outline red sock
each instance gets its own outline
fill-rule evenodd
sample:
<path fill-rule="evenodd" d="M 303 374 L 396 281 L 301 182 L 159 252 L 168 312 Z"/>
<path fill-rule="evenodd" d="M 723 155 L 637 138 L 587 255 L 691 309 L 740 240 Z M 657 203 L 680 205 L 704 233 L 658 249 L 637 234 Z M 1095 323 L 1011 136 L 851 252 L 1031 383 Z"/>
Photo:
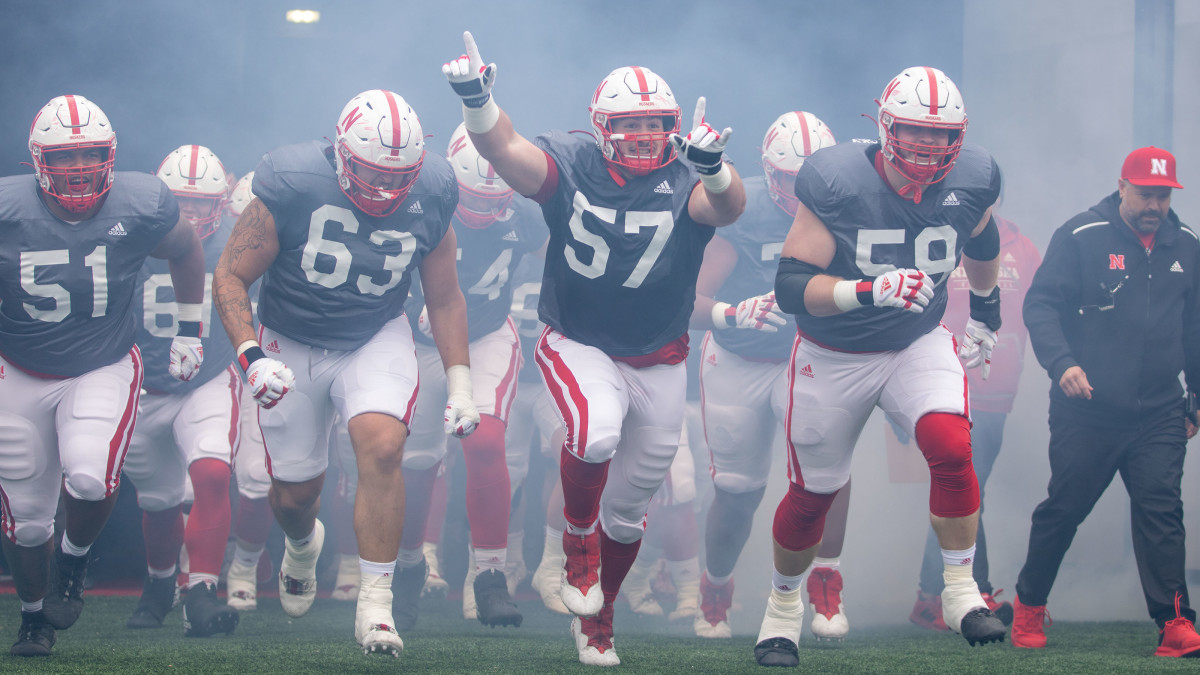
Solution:
<path fill-rule="evenodd" d="M 421 470 L 404 469 L 405 495 L 405 518 L 400 548 L 406 550 L 421 549 L 424 539 L 434 481 L 441 465 L 436 463 L 432 468 Z"/>
<path fill-rule="evenodd" d="M 484 414 L 473 433 L 462 440 L 467 475 L 466 494 L 466 505 L 472 543 L 476 549 L 504 549 L 507 544 L 507 534 L 510 506 L 510 483 L 505 460 L 504 425 L 498 418 Z"/>
<path fill-rule="evenodd" d="M 184 526 L 182 512 L 182 504 L 164 510 L 155 512 L 143 511 L 142 527 L 144 536 L 147 566 L 157 570 L 167 570 L 175 566 L 184 537 Z"/>
<path fill-rule="evenodd" d="M 249 544 L 262 546 L 266 544 L 274 519 L 270 505 L 267 498 L 251 499 L 239 495 L 236 529 L 237 538 Z"/>
<path fill-rule="evenodd" d="M 448 494 L 447 479 L 443 471 L 435 479 L 425 535 L 425 542 L 436 545 L 440 544 L 440 539 L 444 525 L 447 508 Z"/>
<path fill-rule="evenodd" d="M 612 604 L 617 597 L 621 584 L 635 561 L 641 544 L 641 539 L 627 544 L 617 542 L 609 537 L 600 526 L 601 553 L 600 582 L 606 604 Z"/>
<path fill-rule="evenodd" d="M 598 517 L 601 494 L 605 485 L 610 462 L 589 463 L 569 452 L 564 444 L 560 456 L 560 473 L 562 480 L 564 504 L 564 514 L 569 524 L 579 528 L 589 528 Z"/>
<path fill-rule="evenodd" d="M 664 558 L 668 561 L 683 561 L 698 555 L 698 528 L 695 514 L 690 503 L 675 505 L 663 507 L 658 515 L 659 519 L 655 520 L 655 529 L 663 533 L 663 544 Z"/>
<path fill-rule="evenodd" d="M 191 463 L 188 470 L 193 485 L 194 501 L 186 526 L 185 541 L 187 549 L 190 573 L 220 575 L 230 529 L 231 511 L 229 497 L 230 465 L 214 458 L 204 458 Z"/>

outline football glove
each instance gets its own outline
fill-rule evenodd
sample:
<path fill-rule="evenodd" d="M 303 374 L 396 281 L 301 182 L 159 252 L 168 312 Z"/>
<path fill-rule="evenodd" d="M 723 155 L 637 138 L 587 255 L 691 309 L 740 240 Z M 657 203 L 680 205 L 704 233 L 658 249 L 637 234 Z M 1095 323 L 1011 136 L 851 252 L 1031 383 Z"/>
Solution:
<path fill-rule="evenodd" d="M 455 365 L 446 370 L 448 398 L 444 416 L 444 429 L 445 433 L 461 439 L 471 434 L 480 421 L 480 415 L 473 401 L 473 392 L 469 368 L 465 365 Z"/>
<path fill-rule="evenodd" d="M 889 272 L 874 279 L 872 283 L 872 301 L 875 306 L 897 308 L 920 314 L 934 297 L 934 283 L 924 272 L 914 269 L 900 269 Z"/>
<path fill-rule="evenodd" d="M 176 336 L 172 341 L 170 347 L 170 360 L 168 372 L 172 377 L 185 382 L 190 381 L 198 373 L 203 361 L 203 346 L 199 337 Z"/>
<path fill-rule="evenodd" d="M 269 409 L 275 406 L 278 402 L 290 389 L 295 387 L 295 377 L 291 370 L 283 363 L 274 359 L 264 357 L 253 360 L 246 369 L 246 379 L 252 395 L 258 405 L 265 409 Z"/>
<path fill-rule="evenodd" d="M 774 290 L 763 295 L 745 299 L 735 306 L 725 303 L 717 303 L 713 309 L 714 325 L 719 328 L 732 328 L 770 332 L 778 332 L 778 327 L 788 323 L 775 302 Z"/>
<path fill-rule="evenodd" d="M 703 176 L 712 176 L 718 173 L 722 167 L 722 153 L 732 133 L 731 128 L 727 127 L 719 133 L 705 122 L 706 99 L 702 96 L 698 99 L 693 118 L 692 130 L 683 138 L 677 133 L 670 134 L 669 138 L 679 157 Z"/>
<path fill-rule="evenodd" d="M 468 30 L 463 36 L 466 53 L 454 60 L 446 63 L 442 67 L 442 71 L 455 93 L 461 97 L 464 105 L 470 108 L 482 108 L 490 98 L 496 75 L 497 68 L 494 63 L 484 65 L 472 35 Z"/>
<path fill-rule="evenodd" d="M 983 380 L 987 380 L 990 372 L 991 356 L 998 339 L 997 333 L 982 322 L 973 318 L 968 320 L 964 332 L 964 336 L 958 347 L 958 355 L 964 366 L 970 368 L 981 366 L 981 376 Z"/>

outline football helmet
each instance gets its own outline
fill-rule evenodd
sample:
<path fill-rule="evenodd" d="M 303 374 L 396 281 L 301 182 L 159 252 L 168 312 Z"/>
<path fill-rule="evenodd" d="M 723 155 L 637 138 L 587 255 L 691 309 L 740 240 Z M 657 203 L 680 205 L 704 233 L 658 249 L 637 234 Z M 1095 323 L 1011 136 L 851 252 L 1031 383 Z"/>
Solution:
<path fill-rule="evenodd" d="M 388 216 L 397 210 L 418 178 L 425 151 L 422 127 L 416 114 L 403 98 L 393 92 L 376 89 L 363 92 L 351 99 L 342 110 L 337 124 L 335 142 L 336 171 L 340 188 L 358 208 L 371 216 Z"/>
<path fill-rule="evenodd" d="M 108 119 L 101 109 L 85 97 L 77 95 L 63 95 L 51 99 L 36 115 L 31 126 L 28 145 L 33 161 L 36 179 L 41 188 L 66 210 L 73 213 L 83 213 L 100 203 L 110 188 L 114 179 L 113 165 L 115 160 L 116 135 Z M 77 158 L 67 166 L 51 161 L 56 152 L 99 150 L 100 161 L 85 164 L 86 159 Z"/>
<path fill-rule="evenodd" d="M 830 129 L 815 115 L 802 111 L 792 111 L 784 114 L 777 118 L 767 130 L 762 146 L 762 161 L 769 195 L 776 205 L 793 218 L 799 205 L 794 188 L 796 176 L 807 157 L 817 150 L 834 145 L 836 141 Z"/>
<path fill-rule="evenodd" d="M 239 217 L 254 197 L 252 190 L 252 183 L 254 175 L 253 170 L 242 177 L 234 186 L 229 198 L 227 209 L 232 216 Z"/>
<path fill-rule="evenodd" d="M 181 146 L 170 153 L 161 163 L 156 174 L 167 186 L 179 202 L 181 215 L 193 225 L 201 239 L 210 235 L 216 230 L 229 194 L 229 186 L 226 169 L 216 155 L 207 147 L 193 144 Z"/>
<path fill-rule="evenodd" d="M 459 187 L 459 202 L 456 212 L 457 218 L 466 226 L 478 229 L 485 228 L 497 220 L 507 209 L 514 192 L 503 179 L 498 176 L 490 162 L 481 156 L 474 147 L 468 135 L 464 124 L 460 124 L 452 135 L 447 152 L 447 156 L 455 173 Z"/>
<path fill-rule="evenodd" d="M 892 167 L 913 184 L 919 187 L 930 185 L 941 180 L 949 173 L 960 151 L 967 122 L 963 99 L 956 85 L 940 70 L 930 67 L 911 67 L 903 71 L 888 84 L 879 100 L 878 132 L 884 158 Z M 929 128 L 949 131 L 948 140 L 945 145 L 903 141 L 897 137 L 897 125 Z"/>
<path fill-rule="evenodd" d="M 590 120 L 603 155 L 611 164 L 625 168 L 635 175 L 643 175 L 668 164 L 676 158 L 676 151 L 668 139 L 669 135 L 679 131 L 681 120 L 680 108 L 666 82 L 647 68 L 635 66 L 618 68 L 612 72 L 598 85 L 589 108 Z M 631 118 L 656 118 L 661 120 L 661 129 L 619 130 L 620 123 Z"/>

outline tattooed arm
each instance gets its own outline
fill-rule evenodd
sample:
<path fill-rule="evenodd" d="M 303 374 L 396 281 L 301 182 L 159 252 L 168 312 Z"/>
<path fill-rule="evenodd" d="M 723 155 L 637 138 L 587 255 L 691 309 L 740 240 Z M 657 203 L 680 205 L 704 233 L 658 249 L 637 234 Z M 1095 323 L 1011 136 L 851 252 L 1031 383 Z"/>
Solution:
<path fill-rule="evenodd" d="M 249 204 L 239 218 L 220 258 L 214 274 L 213 287 L 214 303 L 232 344 L 236 347 L 248 341 L 255 341 L 257 336 L 254 331 L 251 305 L 247 289 L 261 276 L 274 260 L 280 249 L 273 216 L 264 204 L 255 197 Z"/>

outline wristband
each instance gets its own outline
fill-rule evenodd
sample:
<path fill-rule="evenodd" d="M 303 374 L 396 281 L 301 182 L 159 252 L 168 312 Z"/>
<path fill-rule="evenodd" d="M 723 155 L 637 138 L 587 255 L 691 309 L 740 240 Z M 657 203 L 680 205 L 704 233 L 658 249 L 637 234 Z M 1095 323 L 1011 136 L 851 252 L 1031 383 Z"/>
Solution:
<path fill-rule="evenodd" d="M 448 395 L 452 396 L 457 393 L 462 393 L 468 396 L 473 396 L 473 390 L 472 386 L 469 366 L 465 365 L 455 365 L 446 369 L 447 391 Z"/>
<path fill-rule="evenodd" d="M 835 283 L 833 290 L 833 300 L 836 307 L 843 312 L 866 306 L 874 305 L 872 290 L 873 280 L 843 280 Z"/>
<path fill-rule="evenodd" d="M 199 321 L 187 321 L 182 319 L 178 321 L 176 336 L 197 338 L 201 337 L 202 331 L 202 323 Z"/>
<path fill-rule="evenodd" d="M 465 128 L 470 132 L 484 134 L 492 130 L 499 120 L 500 110 L 493 98 L 489 96 L 488 101 L 480 107 L 474 108 L 463 105 L 463 116 Z"/>
<path fill-rule="evenodd" d="M 177 302 L 178 318 L 179 322 L 193 322 L 198 323 L 202 321 L 202 303 L 191 303 Z"/>
<path fill-rule="evenodd" d="M 720 169 L 715 173 L 711 175 L 705 175 L 701 174 L 699 178 L 705 189 L 712 194 L 719 194 L 724 192 L 730 187 L 732 180 L 732 172 L 726 164 L 722 162 Z"/>
<path fill-rule="evenodd" d="M 722 329 L 731 327 L 726 313 L 731 307 L 730 303 L 719 302 L 715 302 L 711 311 L 711 317 L 714 327 L 718 329 Z"/>
<path fill-rule="evenodd" d="M 251 364 L 255 361 L 266 357 L 258 342 L 252 340 L 248 340 L 237 346 L 237 361 L 243 372 L 246 372 Z"/>

